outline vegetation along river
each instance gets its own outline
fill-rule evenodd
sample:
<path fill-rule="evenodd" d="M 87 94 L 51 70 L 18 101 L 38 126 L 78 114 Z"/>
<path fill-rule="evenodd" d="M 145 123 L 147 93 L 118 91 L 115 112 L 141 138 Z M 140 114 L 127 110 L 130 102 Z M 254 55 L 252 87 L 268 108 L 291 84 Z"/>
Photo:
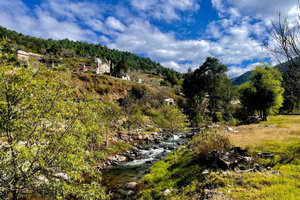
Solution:
<path fill-rule="evenodd" d="M 145 145 L 138 151 L 138 156 L 136 160 L 130 161 L 125 162 L 120 165 L 116 166 L 111 166 L 107 167 L 102 170 L 102 182 L 108 191 L 111 195 L 112 199 L 134 199 L 132 188 L 127 187 L 129 183 L 137 183 L 147 172 L 150 167 L 156 162 L 163 159 L 172 151 L 173 147 L 173 137 L 169 137 L 158 144 L 153 143 L 149 143 Z M 187 142 L 194 134 L 194 132 L 189 133 L 181 133 L 174 135 L 175 148 L 179 148 L 179 147 Z"/>

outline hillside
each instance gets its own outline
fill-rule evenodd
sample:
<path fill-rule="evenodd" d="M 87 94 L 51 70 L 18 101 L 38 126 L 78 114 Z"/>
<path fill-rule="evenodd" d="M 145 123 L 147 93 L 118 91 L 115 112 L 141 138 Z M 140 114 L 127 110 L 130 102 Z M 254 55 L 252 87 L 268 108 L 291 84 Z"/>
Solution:
<path fill-rule="evenodd" d="M 249 71 L 237 77 L 231 79 L 231 81 L 234 86 L 238 86 L 248 81 L 252 72 L 253 71 Z M 287 62 L 280 64 L 279 64 L 273 67 L 275 68 L 282 73 L 282 74 L 288 70 L 288 64 Z"/>
<path fill-rule="evenodd" d="M 128 65 L 128 66 L 131 71 L 137 70 L 141 70 L 144 72 L 149 72 L 154 73 L 158 75 L 162 75 L 164 79 L 168 81 L 172 84 L 177 84 L 182 76 L 180 73 L 168 68 L 163 67 L 161 64 L 154 61 L 149 58 L 143 58 L 133 53 L 124 51 L 120 51 L 115 49 L 110 49 L 106 46 L 101 44 L 96 44 L 84 42 L 76 41 L 72 41 L 68 39 L 58 40 L 48 39 L 44 39 L 35 37 L 27 36 L 12 30 L 9 30 L 1 26 L 0 27 L 0 38 L 6 38 L 10 41 L 12 48 L 19 49 L 54 57 L 57 59 L 62 59 L 66 61 L 66 63 L 71 64 L 77 66 L 83 64 L 82 60 L 86 61 L 96 57 L 99 57 L 105 59 L 110 60 L 116 65 L 124 59 Z"/>

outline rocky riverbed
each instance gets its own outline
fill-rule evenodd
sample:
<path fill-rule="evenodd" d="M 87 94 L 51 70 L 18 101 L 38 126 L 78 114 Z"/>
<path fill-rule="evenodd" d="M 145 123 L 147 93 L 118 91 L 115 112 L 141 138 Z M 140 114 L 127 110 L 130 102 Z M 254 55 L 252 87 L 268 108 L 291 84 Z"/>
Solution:
<path fill-rule="evenodd" d="M 107 190 L 111 195 L 113 199 L 132 199 L 132 197 L 138 189 L 140 187 L 137 183 L 147 172 L 150 166 L 154 164 L 156 161 L 164 159 L 174 148 L 178 148 L 183 145 L 194 136 L 197 131 L 192 131 L 188 133 L 179 133 L 173 136 L 171 134 L 161 133 L 155 133 L 144 135 L 137 135 L 130 139 L 134 140 L 134 147 L 130 151 L 120 154 L 114 155 L 108 158 L 108 159 L 102 167 L 102 181 L 103 185 L 107 188 Z M 176 145 L 173 148 L 173 138 Z"/>

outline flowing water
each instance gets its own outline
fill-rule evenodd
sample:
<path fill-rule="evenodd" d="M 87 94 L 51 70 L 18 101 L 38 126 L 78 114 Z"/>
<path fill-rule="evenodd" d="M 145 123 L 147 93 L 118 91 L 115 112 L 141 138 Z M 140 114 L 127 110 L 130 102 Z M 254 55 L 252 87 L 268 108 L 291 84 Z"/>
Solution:
<path fill-rule="evenodd" d="M 102 170 L 102 175 L 103 179 L 102 182 L 107 189 L 112 195 L 112 199 L 133 199 L 133 197 L 129 197 L 128 193 L 130 189 L 126 188 L 126 185 L 130 182 L 138 182 L 146 173 L 148 171 L 149 167 L 153 165 L 156 161 L 161 160 L 167 156 L 171 151 L 173 144 L 173 137 L 171 137 L 163 141 L 158 144 L 150 143 L 146 145 L 138 152 L 139 156 L 135 160 L 126 162 L 118 166 L 111 166 L 106 168 Z M 179 145 L 188 141 L 190 139 L 184 138 L 180 138 L 181 134 L 177 134 L 179 135 L 174 135 L 175 146 L 177 149 Z"/>

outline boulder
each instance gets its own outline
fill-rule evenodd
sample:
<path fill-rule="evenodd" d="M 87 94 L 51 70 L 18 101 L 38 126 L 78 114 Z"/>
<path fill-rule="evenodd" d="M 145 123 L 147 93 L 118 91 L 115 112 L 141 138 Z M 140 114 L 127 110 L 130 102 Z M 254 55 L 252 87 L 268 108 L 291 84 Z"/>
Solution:
<path fill-rule="evenodd" d="M 167 189 L 163 191 L 162 194 L 166 196 L 167 195 L 171 192 L 170 189 Z"/>
<path fill-rule="evenodd" d="M 126 188 L 133 190 L 137 187 L 138 183 L 134 182 L 129 182 L 126 186 Z"/>
<path fill-rule="evenodd" d="M 240 147 L 234 147 L 225 152 L 214 151 L 210 152 L 207 158 L 208 162 L 210 162 L 212 167 L 216 169 L 220 169 L 224 170 L 231 169 L 233 170 L 239 167 L 239 164 L 246 164 L 252 159 L 249 159 L 249 156 L 246 156 L 246 150 Z"/>
<path fill-rule="evenodd" d="M 119 162 L 123 162 L 127 160 L 128 159 L 124 156 L 120 155 L 117 155 L 115 156 L 117 161 Z"/>
<path fill-rule="evenodd" d="M 204 175 L 207 175 L 211 173 L 207 170 L 205 170 L 201 173 Z"/>
<path fill-rule="evenodd" d="M 147 164 L 151 164 L 153 161 L 154 160 L 149 160 L 145 162 Z"/>
<path fill-rule="evenodd" d="M 130 190 L 127 192 L 128 197 L 129 196 L 130 196 L 134 195 L 134 191 Z"/>
<path fill-rule="evenodd" d="M 68 175 L 65 173 L 55 173 L 53 176 L 53 177 L 61 179 L 68 180 L 70 179 Z"/>

